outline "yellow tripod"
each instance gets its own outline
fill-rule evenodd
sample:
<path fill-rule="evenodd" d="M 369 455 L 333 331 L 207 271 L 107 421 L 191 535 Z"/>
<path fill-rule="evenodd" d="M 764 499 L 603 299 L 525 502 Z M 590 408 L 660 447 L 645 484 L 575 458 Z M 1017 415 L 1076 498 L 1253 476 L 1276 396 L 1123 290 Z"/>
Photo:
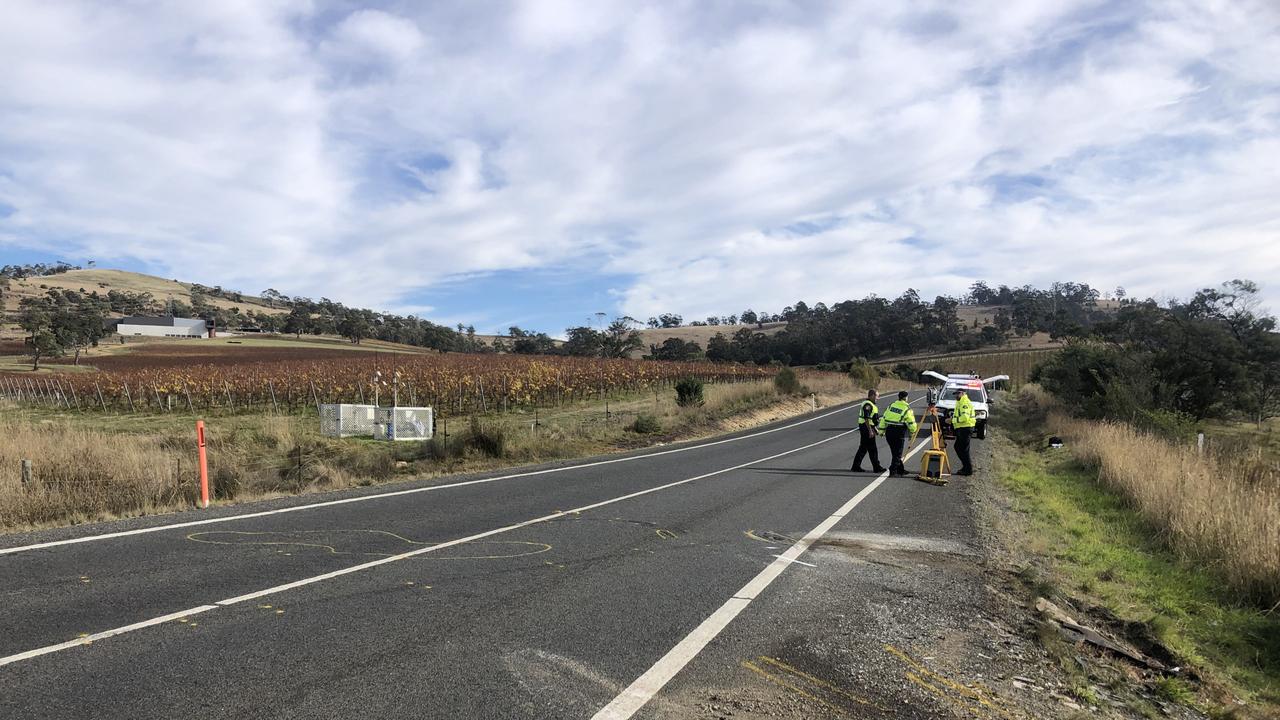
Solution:
<path fill-rule="evenodd" d="M 949 460 L 945 441 L 943 437 L 941 419 L 937 412 L 936 405 L 931 404 L 924 416 L 931 418 L 931 436 L 932 444 L 931 448 L 923 453 L 918 479 L 939 486 L 947 484 L 950 473 Z"/>

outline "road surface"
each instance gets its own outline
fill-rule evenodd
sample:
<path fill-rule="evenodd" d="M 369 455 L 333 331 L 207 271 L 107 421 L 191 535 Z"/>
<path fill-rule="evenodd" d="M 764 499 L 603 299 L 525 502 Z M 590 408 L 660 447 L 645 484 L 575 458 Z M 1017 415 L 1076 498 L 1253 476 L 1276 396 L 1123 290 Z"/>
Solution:
<path fill-rule="evenodd" d="M 0 538 L 0 718 L 525 718 L 721 717 L 716 692 L 732 692 L 742 677 L 760 677 L 797 698 L 796 717 L 853 712 L 868 717 L 933 717 L 939 711 L 919 696 L 902 706 L 902 682 L 878 689 L 875 678 L 855 688 L 829 673 L 782 660 L 778 644 L 802 630 L 811 640 L 825 631 L 813 623 L 885 591 L 865 584 L 885 565 L 824 561 L 821 550 L 839 546 L 874 549 L 876 538 L 908 537 L 965 552 L 973 531 L 959 482 L 941 489 L 911 480 L 847 472 L 856 440 L 854 407 L 845 405 L 719 439 L 567 464 L 329 494 Z"/>

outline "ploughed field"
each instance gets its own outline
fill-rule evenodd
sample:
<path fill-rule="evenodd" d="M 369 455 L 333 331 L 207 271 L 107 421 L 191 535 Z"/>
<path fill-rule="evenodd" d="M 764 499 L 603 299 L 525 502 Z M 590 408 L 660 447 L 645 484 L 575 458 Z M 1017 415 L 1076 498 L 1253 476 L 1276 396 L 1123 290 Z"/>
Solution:
<path fill-rule="evenodd" d="M 208 410 L 289 412 L 313 407 L 320 403 L 372 403 L 375 395 L 387 405 L 394 395 L 401 405 L 431 405 L 444 415 L 551 406 L 664 388 L 687 376 L 710 382 L 735 382 L 768 377 L 768 370 L 756 366 L 547 356 L 495 355 L 382 352 L 353 352 L 339 347 L 226 345 L 190 341 L 141 346 L 126 352 L 82 358 L 81 363 L 94 365 L 99 373 L 56 373 L 33 378 L 17 373 L 0 376 L 0 393 L 12 399 L 74 409 L 120 412 L 163 412 Z"/>

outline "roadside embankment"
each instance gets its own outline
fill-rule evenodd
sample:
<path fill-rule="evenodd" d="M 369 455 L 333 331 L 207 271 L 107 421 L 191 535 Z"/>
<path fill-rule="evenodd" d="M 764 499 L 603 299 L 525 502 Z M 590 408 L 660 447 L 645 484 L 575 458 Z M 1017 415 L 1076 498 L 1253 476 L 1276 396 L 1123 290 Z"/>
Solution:
<path fill-rule="evenodd" d="M 1075 680 L 1078 697 L 1092 704 L 1106 697 L 1141 715 L 1168 714 L 1174 706 L 1190 706 L 1212 717 L 1267 718 L 1280 714 L 1280 614 L 1276 610 L 1277 524 L 1280 520 L 1274 471 L 1206 456 L 1120 424 L 1082 421 L 1059 411 L 1051 398 L 1032 385 L 1001 406 L 997 423 L 1007 431 L 995 435 L 996 477 L 999 489 L 986 504 L 1005 563 L 1023 574 L 1034 598 L 1044 597 L 1176 670 L 1150 671 L 1101 653 L 1093 664 L 1082 646 L 1063 641 L 1044 618 L 1041 642 Z M 1045 440 L 1052 435 L 1061 438 L 1065 447 L 1052 450 Z"/>

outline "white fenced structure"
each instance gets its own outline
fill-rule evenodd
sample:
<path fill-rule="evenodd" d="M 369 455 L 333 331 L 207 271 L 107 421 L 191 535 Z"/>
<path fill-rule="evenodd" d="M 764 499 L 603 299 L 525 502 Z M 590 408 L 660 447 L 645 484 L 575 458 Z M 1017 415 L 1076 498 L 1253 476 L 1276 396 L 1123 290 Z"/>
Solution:
<path fill-rule="evenodd" d="M 433 432 L 433 412 L 431 407 L 392 407 L 388 408 L 378 408 L 374 435 L 375 439 L 392 441 L 423 440 L 431 439 Z"/>
<path fill-rule="evenodd" d="M 371 437 L 378 440 L 394 441 L 399 440 L 424 440 L 432 438 L 434 427 L 433 409 L 429 407 L 381 407 L 363 404 L 321 404 L 319 408 L 321 434 L 330 437 L 342 438 L 355 437 Z"/>

